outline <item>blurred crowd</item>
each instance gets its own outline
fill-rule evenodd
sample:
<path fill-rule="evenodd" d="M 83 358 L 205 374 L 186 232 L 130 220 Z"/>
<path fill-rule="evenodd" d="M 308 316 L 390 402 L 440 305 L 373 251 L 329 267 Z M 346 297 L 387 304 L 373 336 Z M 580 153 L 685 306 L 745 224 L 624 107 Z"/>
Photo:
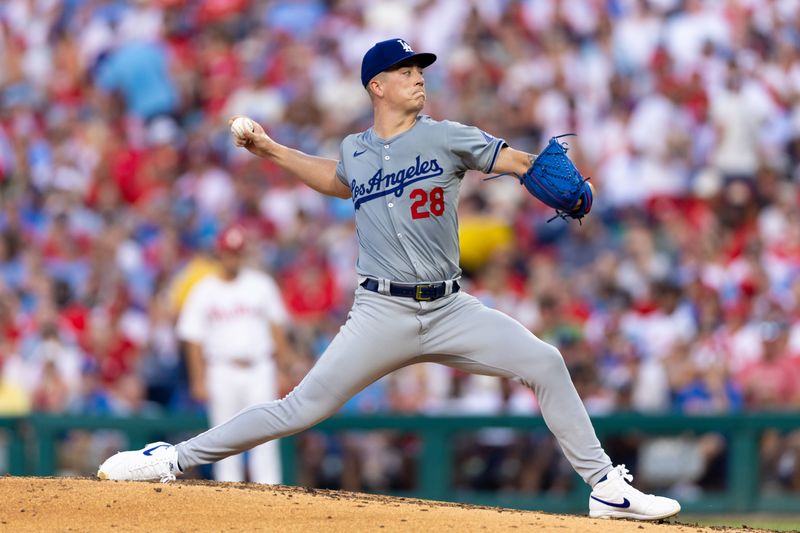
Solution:
<path fill-rule="evenodd" d="M 336 158 L 342 137 L 370 126 L 371 107 L 358 78 L 362 54 L 375 42 L 395 35 L 440 58 L 425 74 L 430 116 L 473 124 L 523 150 L 536 152 L 551 136 L 569 132 L 570 153 L 598 191 L 593 211 L 583 224 L 549 221 L 553 212 L 530 198 L 512 177 L 483 183 L 479 174 L 466 176 L 459 209 L 465 286 L 480 299 L 514 317 L 561 350 L 590 414 L 618 411 L 704 413 L 800 409 L 800 186 L 800 0 L 761 0 L 471 0 L 5 0 L 0 13 L 0 415 L 32 412 L 139 415 L 200 410 L 188 394 L 173 321 L 193 281 L 213 267 L 213 238 L 227 223 L 240 222 L 250 231 L 252 262 L 278 279 L 292 319 L 293 362 L 282 373 L 282 391 L 292 389 L 345 321 L 355 285 L 356 245 L 350 201 L 324 198 L 232 144 L 226 118 L 235 113 L 253 116 L 277 141 L 313 154 Z M 462 414 L 537 413 L 535 396 L 520 384 L 424 365 L 401 370 L 365 390 L 345 406 L 346 411 Z M 797 443 L 777 454 L 800 460 Z M 510 442 L 507 435 L 491 433 L 488 441 Z"/>

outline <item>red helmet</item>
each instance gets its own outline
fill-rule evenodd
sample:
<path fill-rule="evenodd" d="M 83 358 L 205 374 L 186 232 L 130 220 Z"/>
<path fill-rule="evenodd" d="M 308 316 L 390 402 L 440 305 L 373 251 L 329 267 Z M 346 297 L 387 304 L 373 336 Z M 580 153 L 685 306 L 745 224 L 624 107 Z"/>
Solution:
<path fill-rule="evenodd" d="M 244 250 L 246 242 L 246 233 L 244 227 L 239 224 L 233 224 L 225 229 L 218 235 L 216 243 L 218 251 L 223 252 L 239 253 Z"/>

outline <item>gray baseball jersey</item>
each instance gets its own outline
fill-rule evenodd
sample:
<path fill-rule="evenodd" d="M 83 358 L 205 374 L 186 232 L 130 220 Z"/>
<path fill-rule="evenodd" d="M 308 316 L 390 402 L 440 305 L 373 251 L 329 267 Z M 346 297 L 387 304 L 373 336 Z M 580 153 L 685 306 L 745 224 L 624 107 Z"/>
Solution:
<path fill-rule="evenodd" d="M 513 318 L 487 307 L 462 290 L 432 301 L 422 301 L 373 292 L 358 286 L 348 320 L 300 384 L 286 398 L 245 409 L 235 417 L 177 446 L 179 464 L 184 468 L 219 460 L 257 445 L 307 428 L 336 412 L 353 395 L 392 370 L 420 362 L 435 362 L 470 372 L 518 379 L 534 390 L 546 421 L 575 470 L 591 485 L 611 470 L 611 462 L 602 448 L 558 350 L 539 339 Z M 381 139 L 371 130 L 345 138 L 336 174 L 351 189 L 360 248 L 357 269 L 359 275 L 399 282 L 419 283 L 451 280 L 460 276 L 456 207 L 462 177 L 468 168 L 491 172 L 504 142 L 472 127 L 422 116 L 411 129 L 390 139 Z"/>
<path fill-rule="evenodd" d="M 487 134 L 478 128 L 449 121 L 436 121 L 427 116 L 420 116 L 412 128 L 389 139 L 380 139 L 373 129 L 346 137 L 342 142 L 340 160 L 337 167 L 337 177 L 351 189 L 359 244 L 357 271 L 359 275 L 401 282 L 428 282 L 450 280 L 460 276 L 457 210 L 459 192 L 464 174 L 469 169 L 491 172 L 504 141 Z"/>

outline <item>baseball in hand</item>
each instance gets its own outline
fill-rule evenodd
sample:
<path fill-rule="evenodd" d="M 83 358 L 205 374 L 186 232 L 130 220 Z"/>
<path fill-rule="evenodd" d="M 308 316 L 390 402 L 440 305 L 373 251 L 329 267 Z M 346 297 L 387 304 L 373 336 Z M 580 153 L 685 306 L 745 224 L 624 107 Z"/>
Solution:
<path fill-rule="evenodd" d="M 233 135 L 240 139 L 247 139 L 246 134 L 255 132 L 255 123 L 250 119 L 246 117 L 237 117 L 231 124 L 230 128 Z"/>

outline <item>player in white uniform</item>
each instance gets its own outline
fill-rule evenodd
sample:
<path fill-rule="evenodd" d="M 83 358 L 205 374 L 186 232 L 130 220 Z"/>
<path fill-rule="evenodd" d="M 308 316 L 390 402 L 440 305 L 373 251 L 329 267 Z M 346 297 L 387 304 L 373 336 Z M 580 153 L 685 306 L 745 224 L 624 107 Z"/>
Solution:
<path fill-rule="evenodd" d="M 245 231 L 240 225 L 233 225 L 222 231 L 217 240 L 217 249 L 222 267 L 221 273 L 207 276 L 193 287 L 182 309 L 177 326 L 179 338 L 185 341 L 191 393 L 194 399 L 207 403 L 209 420 L 212 425 L 219 425 L 246 407 L 276 399 L 278 395 L 278 371 L 276 359 L 286 355 L 285 327 L 287 315 L 280 292 L 273 279 L 265 273 L 242 266 L 245 250 Z M 278 441 L 274 440 L 256 447 L 249 452 L 248 470 L 250 481 L 273 484 L 281 483 L 281 469 Z M 243 455 L 234 455 L 213 464 L 214 478 L 220 481 L 245 481 Z"/>
<path fill-rule="evenodd" d="M 247 119 L 231 120 L 237 144 L 271 161 L 319 192 L 353 200 L 359 247 L 357 266 L 359 285 L 347 322 L 300 384 L 281 401 L 252 406 L 227 422 L 178 445 L 155 443 L 142 450 L 121 453 L 108 459 L 99 469 L 99 478 L 172 480 L 185 467 L 217 461 L 267 441 L 306 429 L 329 416 L 358 391 L 393 370 L 419 362 L 435 362 L 470 372 L 516 379 L 534 389 L 545 420 L 574 469 L 593 488 L 589 502 L 590 516 L 657 520 L 678 514 L 681 506 L 673 499 L 643 494 L 627 483 L 632 479 L 624 465 L 614 467 L 599 442 L 558 349 L 542 341 L 511 317 L 483 305 L 460 289 L 457 201 L 462 179 L 467 169 L 523 175 L 536 157 L 509 147 L 505 142 L 477 128 L 453 122 L 435 120 L 420 114 L 426 99 L 423 69 L 435 61 L 434 54 L 416 54 L 402 38 L 379 42 L 367 52 L 362 63 L 362 82 L 373 104 L 374 127 L 343 139 L 339 161 L 311 156 L 279 144 L 268 137 L 261 126 Z"/>

